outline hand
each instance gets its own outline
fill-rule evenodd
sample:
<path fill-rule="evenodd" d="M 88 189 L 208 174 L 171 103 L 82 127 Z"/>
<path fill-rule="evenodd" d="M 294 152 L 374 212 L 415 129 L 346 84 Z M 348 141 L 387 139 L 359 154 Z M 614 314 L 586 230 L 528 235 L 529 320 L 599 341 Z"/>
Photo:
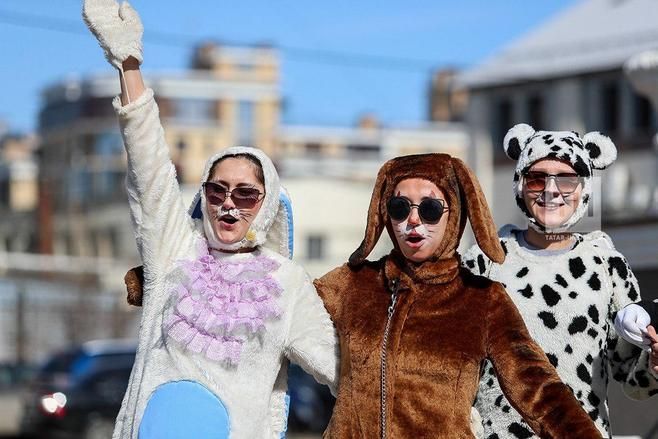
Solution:
<path fill-rule="evenodd" d="M 84 0 L 82 16 L 85 22 L 98 41 L 103 50 L 108 61 L 117 68 L 121 69 L 122 63 L 132 57 L 141 64 L 143 57 L 143 47 L 142 43 L 143 27 L 139 15 L 125 0 L 120 6 L 116 0 Z"/>
<path fill-rule="evenodd" d="M 646 334 L 651 341 L 651 345 L 650 366 L 652 370 L 656 374 L 658 374 L 658 335 L 655 330 L 653 326 L 649 325 L 646 330 Z"/>
<path fill-rule="evenodd" d="M 648 313 L 640 306 L 636 304 L 629 304 L 617 313 L 614 323 L 615 329 L 618 335 L 627 341 L 646 350 L 651 343 L 647 335 L 646 328 L 651 324 L 651 319 Z"/>

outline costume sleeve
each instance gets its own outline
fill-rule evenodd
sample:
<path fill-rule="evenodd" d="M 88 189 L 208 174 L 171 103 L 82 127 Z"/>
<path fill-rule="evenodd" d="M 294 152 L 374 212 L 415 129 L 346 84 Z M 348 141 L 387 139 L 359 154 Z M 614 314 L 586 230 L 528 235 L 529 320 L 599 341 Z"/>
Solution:
<path fill-rule="evenodd" d="M 339 331 L 341 331 L 342 313 L 342 308 L 345 302 L 345 298 L 341 293 L 343 290 L 343 285 L 348 277 L 350 270 L 346 264 L 336 268 L 323 276 L 315 280 L 314 284 L 318 294 L 321 298 L 325 307 L 329 313 L 334 324 Z"/>
<path fill-rule="evenodd" d="M 495 283 L 490 290 L 486 320 L 486 339 L 488 356 L 492 362 L 502 389 L 508 400 L 537 434 L 543 438 L 600 438 L 601 436 L 588 414 L 584 411 L 567 386 L 563 384 L 541 348 L 531 338 L 517 309 L 500 284 Z"/>
<path fill-rule="evenodd" d="M 490 270 L 493 263 L 482 251 L 477 244 L 476 244 L 471 247 L 461 256 L 461 265 L 473 274 L 478 276 L 489 277 Z"/>
<path fill-rule="evenodd" d="M 658 392 L 658 376 L 651 370 L 649 353 L 619 337 L 614 329 L 613 323 L 617 312 L 627 305 L 639 301 L 640 297 L 638 282 L 624 256 L 616 251 L 607 257 L 607 267 L 612 290 L 612 298 L 609 310 L 608 320 L 607 343 L 608 356 L 610 368 L 613 378 L 621 383 L 625 394 L 630 398 L 638 400 L 646 399 Z"/>
<path fill-rule="evenodd" d="M 299 365 L 319 382 L 329 386 L 332 394 L 336 395 L 339 375 L 339 344 L 336 332 L 329 315 L 308 276 L 304 273 L 300 280 L 301 286 L 297 291 L 291 311 L 292 319 L 286 344 L 286 354 L 291 361 Z"/>
<path fill-rule="evenodd" d="M 276 379 L 274 385 L 270 398 L 270 423 L 271 439 L 284 439 L 286 436 L 287 426 L 287 422 L 289 411 L 289 405 L 290 399 L 288 393 L 288 361 L 284 360 Z"/>
<path fill-rule="evenodd" d="M 137 100 L 125 106 L 121 106 L 120 98 L 116 97 L 113 103 L 118 116 L 128 159 L 128 165 L 126 181 L 132 220 L 134 225 L 137 244 L 144 264 L 146 277 L 156 276 L 172 261 L 182 256 L 182 251 L 188 247 L 180 243 L 189 243 L 193 235 L 193 224 L 184 207 L 176 177 L 174 166 L 170 159 L 168 146 L 165 141 L 164 132 L 159 119 L 159 111 L 151 89 L 147 89 Z"/>

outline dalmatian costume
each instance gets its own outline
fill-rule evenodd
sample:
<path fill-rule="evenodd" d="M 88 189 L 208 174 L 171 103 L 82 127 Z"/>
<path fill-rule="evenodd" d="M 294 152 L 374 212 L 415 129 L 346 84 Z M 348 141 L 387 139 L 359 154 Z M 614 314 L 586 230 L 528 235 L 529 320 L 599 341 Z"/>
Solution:
<path fill-rule="evenodd" d="M 462 264 L 474 273 L 502 283 L 519 310 L 531 335 L 545 351 L 564 383 L 570 387 L 603 436 L 610 437 L 610 426 L 607 401 L 607 387 L 610 377 L 622 383 L 625 394 L 634 399 L 645 399 L 658 392 L 658 380 L 649 367 L 647 353 L 617 336 L 613 324 L 615 314 L 626 305 L 640 300 L 638 283 L 623 255 L 616 251 L 608 235 L 600 231 L 573 235 L 575 242 L 572 248 L 562 251 L 529 249 L 521 230 L 508 224 L 499 231 L 500 241 L 506 254 L 504 264 L 492 263 L 476 245 L 462 257 Z M 514 178 L 514 191 L 517 203 L 528 218 L 530 226 L 544 233 L 545 228 L 531 217 L 521 195 L 522 176 L 536 160 L 549 157 L 567 161 L 583 179 L 583 189 L 579 207 L 561 231 L 565 231 L 583 217 L 591 196 L 591 178 L 593 169 L 604 169 L 616 159 L 616 149 L 610 139 L 598 133 L 590 133 L 581 138 L 574 132 L 535 131 L 528 125 L 522 124 L 510 129 L 504 141 L 505 151 L 510 158 L 517 160 Z M 486 362 L 483 369 L 475 406 L 481 414 L 486 439 L 523 438 L 537 437 L 505 398 L 491 364 Z"/>

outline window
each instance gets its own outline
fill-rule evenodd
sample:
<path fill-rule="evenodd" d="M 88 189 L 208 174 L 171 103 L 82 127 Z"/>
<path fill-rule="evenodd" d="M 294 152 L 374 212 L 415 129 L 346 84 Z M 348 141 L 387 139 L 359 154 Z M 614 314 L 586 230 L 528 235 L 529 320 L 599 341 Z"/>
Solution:
<path fill-rule="evenodd" d="M 608 135 L 614 134 L 618 130 L 619 110 L 619 89 L 617 83 L 613 82 L 602 85 L 602 103 L 601 107 L 602 113 L 602 131 Z"/>
<path fill-rule="evenodd" d="M 633 117 L 634 127 L 640 131 L 650 130 L 652 126 L 653 113 L 650 101 L 646 98 L 642 96 L 635 94 L 633 102 Z"/>
<path fill-rule="evenodd" d="M 306 154 L 310 155 L 311 156 L 317 156 L 321 155 L 323 149 L 321 144 L 319 143 L 311 142 L 313 143 L 306 143 L 304 146 Z"/>
<path fill-rule="evenodd" d="M 530 97 L 527 102 L 528 118 L 530 125 L 539 129 L 544 126 L 544 104 L 542 96 L 535 95 Z"/>
<path fill-rule="evenodd" d="M 375 144 L 351 144 L 346 147 L 348 154 L 351 158 L 374 159 L 378 159 L 380 155 L 380 146 Z"/>
<path fill-rule="evenodd" d="M 212 121 L 215 113 L 214 106 L 215 102 L 211 100 L 190 98 L 186 98 L 182 99 L 179 99 L 174 102 L 174 112 L 173 117 L 179 121 L 190 123 L 203 123 Z"/>
<path fill-rule="evenodd" d="M 308 252 L 307 255 L 307 259 L 312 260 L 319 260 L 325 258 L 325 240 L 324 236 L 320 235 L 309 235 L 307 238 L 307 248 Z"/>
<path fill-rule="evenodd" d="M 492 122 L 492 138 L 494 154 L 494 159 L 499 160 L 506 157 L 502 147 L 504 138 L 507 132 L 512 126 L 512 112 L 513 108 L 510 99 L 502 99 L 494 103 Z"/>
<path fill-rule="evenodd" d="M 253 144 L 253 109 L 254 105 L 253 102 L 247 101 L 240 101 L 238 105 L 238 145 L 249 146 Z"/>

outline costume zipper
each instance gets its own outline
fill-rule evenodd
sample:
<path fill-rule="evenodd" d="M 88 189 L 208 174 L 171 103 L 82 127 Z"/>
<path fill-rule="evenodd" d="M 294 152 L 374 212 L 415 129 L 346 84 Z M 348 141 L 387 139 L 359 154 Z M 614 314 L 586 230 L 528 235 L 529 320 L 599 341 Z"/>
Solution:
<path fill-rule="evenodd" d="M 386 408 L 387 398 L 386 380 L 387 362 L 387 348 L 388 340 L 392 318 L 394 314 L 398 296 L 399 280 L 395 278 L 392 282 L 393 290 L 391 296 L 391 301 L 388 310 L 388 316 L 382 343 L 381 356 L 381 377 L 380 381 L 381 399 L 381 439 L 385 439 L 386 435 L 386 430 L 387 412 Z"/>

